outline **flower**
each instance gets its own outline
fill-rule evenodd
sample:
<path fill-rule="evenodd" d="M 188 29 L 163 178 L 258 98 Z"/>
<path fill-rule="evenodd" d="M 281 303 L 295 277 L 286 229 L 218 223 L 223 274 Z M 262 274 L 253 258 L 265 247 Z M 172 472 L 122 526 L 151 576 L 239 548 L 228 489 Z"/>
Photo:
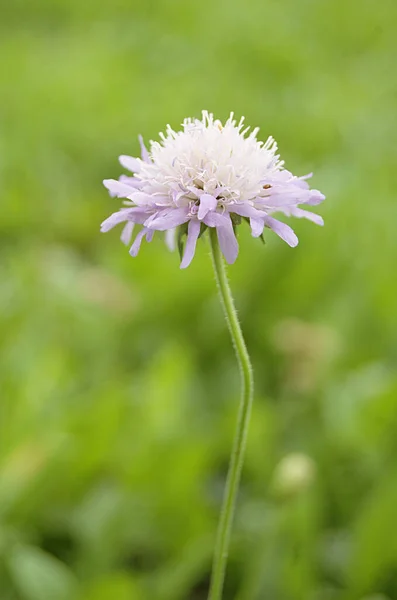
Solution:
<path fill-rule="evenodd" d="M 141 159 L 123 155 L 119 157 L 120 164 L 134 176 L 122 175 L 118 180 L 108 179 L 103 182 L 112 196 L 125 199 L 123 208 L 113 214 L 102 223 L 101 231 L 106 232 L 119 223 L 125 223 L 121 236 L 123 243 L 129 245 L 135 223 L 142 226 L 130 249 L 130 255 L 137 256 L 143 237 L 150 243 L 156 231 L 165 231 L 168 245 L 172 248 L 175 244 L 175 234 L 182 254 L 181 268 L 188 267 L 194 255 L 198 237 L 208 228 L 216 228 L 220 247 L 228 263 L 234 263 L 238 254 L 238 244 L 235 233 L 237 226 L 244 220 L 249 222 L 253 237 L 261 237 L 265 227 L 270 228 L 289 245 L 295 247 L 299 241 L 290 227 L 272 216 L 277 211 L 287 216 L 304 217 L 320 225 L 324 222 L 319 215 L 302 209 L 299 205 L 318 205 L 325 197 L 317 190 L 311 190 L 306 180 L 312 175 L 297 177 L 285 169 L 277 153 L 277 144 L 271 136 L 265 143 L 257 140 L 258 127 L 248 134 L 250 127 L 244 128 L 244 117 L 237 124 L 232 113 L 224 125 L 205 110 L 201 119 L 185 119 L 182 130 L 176 132 L 168 125 L 165 134 L 160 134 L 161 142 L 151 142 L 150 153 L 146 148 L 140 136 Z"/>

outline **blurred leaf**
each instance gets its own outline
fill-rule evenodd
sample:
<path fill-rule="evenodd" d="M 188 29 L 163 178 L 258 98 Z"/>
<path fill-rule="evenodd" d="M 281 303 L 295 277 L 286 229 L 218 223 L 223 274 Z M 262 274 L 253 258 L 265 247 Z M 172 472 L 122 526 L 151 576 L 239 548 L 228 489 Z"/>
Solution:
<path fill-rule="evenodd" d="M 94 582 L 86 586 L 81 596 L 79 596 L 79 600 L 143 600 L 148 597 L 143 592 L 139 585 L 131 576 L 126 573 L 116 573 L 104 576 L 99 578 Z"/>
<path fill-rule="evenodd" d="M 397 569 L 397 537 L 392 534 L 397 504 L 397 475 L 389 476 L 378 484 L 365 501 L 354 525 L 354 548 L 349 565 L 347 577 L 349 587 L 354 594 L 369 592 L 385 574 L 389 568 Z"/>
<path fill-rule="evenodd" d="M 36 547 L 24 545 L 19 545 L 14 547 L 9 556 L 8 561 L 10 572 L 16 587 L 23 598 L 27 600 L 74 600 L 78 589 L 77 582 L 71 571 L 62 562 L 40 549 Z"/>

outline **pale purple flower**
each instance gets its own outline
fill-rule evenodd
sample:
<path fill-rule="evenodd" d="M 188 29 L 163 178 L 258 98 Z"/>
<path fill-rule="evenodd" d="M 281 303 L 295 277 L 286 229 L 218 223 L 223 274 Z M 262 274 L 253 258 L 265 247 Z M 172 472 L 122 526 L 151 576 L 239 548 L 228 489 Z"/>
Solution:
<path fill-rule="evenodd" d="M 271 136 L 265 143 L 257 140 L 258 127 L 248 134 L 250 128 L 244 128 L 244 119 L 237 124 L 232 113 L 224 125 L 205 110 L 201 119 L 185 119 L 181 131 L 175 132 L 169 125 L 160 142 L 151 142 L 150 153 L 140 137 L 142 159 L 123 155 L 119 157 L 120 164 L 134 175 L 130 176 L 122 175 L 119 180 L 109 179 L 103 181 L 112 196 L 124 199 L 124 207 L 102 222 L 101 231 L 105 232 L 121 223 L 125 223 L 120 239 L 129 246 L 135 223 L 142 226 L 130 249 L 130 255 L 137 256 L 143 238 L 150 242 L 155 231 L 165 231 L 167 244 L 172 249 L 177 243 L 183 252 L 181 268 L 188 267 L 194 255 L 198 238 L 209 227 L 216 228 L 220 247 L 228 263 L 234 263 L 238 254 L 238 244 L 235 233 L 237 226 L 244 220 L 248 222 L 254 237 L 261 237 L 265 227 L 270 228 L 290 246 L 297 246 L 298 238 L 290 227 L 273 216 L 277 212 L 287 216 L 304 217 L 322 226 L 323 221 L 319 215 L 302 209 L 301 205 L 317 205 L 326 197 L 317 190 L 310 189 L 306 179 L 312 176 L 296 177 L 285 169 L 277 154 L 277 144 Z"/>

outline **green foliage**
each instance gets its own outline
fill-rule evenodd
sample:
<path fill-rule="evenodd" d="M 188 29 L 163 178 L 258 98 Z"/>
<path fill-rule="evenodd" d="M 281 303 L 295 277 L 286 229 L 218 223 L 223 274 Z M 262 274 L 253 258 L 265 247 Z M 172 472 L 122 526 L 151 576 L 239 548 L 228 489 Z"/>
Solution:
<path fill-rule="evenodd" d="M 256 397 L 224 600 L 392 600 L 397 598 L 397 549 L 393 526 L 397 503 L 397 421 L 396 200 L 397 88 L 395 74 L 397 6 L 394 0 L 204 1 L 197 3 L 178 0 L 40 0 L 3 2 L 0 23 L 0 189 L 1 195 L 0 330 L 0 600 L 200 600 L 205 599 L 217 517 L 236 415 L 238 372 L 218 302 L 204 235 L 190 268 L 180 272 L 177 252 L 170 255 L 159 235 L 133 260 L 118 239 L 119 233 L 99 234 L 99 224 L 118 204 L 101 185 L 101 179 L 118 176 L 117 154 L 139 153 L 138 132 L 150 140 L 169 122 L 174 126 L 205 108 L 225 119 L 231 109 L 276 138 L 287 167 L 299 175 L 314 170 L 314 183 L 329 199 L 319 209 L 326 222 L 324 229 L 296 219 L 300 245 L 292 250 L 268 231 L 265 245 L 251 238 L 244 222 L 239 228 L 240 257 L 229 273 L 256 373 Z M 284 469 L 294 454 L 307 456 L 311 471 Z"/>
<path fill-rule="evenodd" d="M 10 551 L 9 562 L 9 568 L 16 587 L 20 592 L 22 597 L 31 600 L 69 600 L 75 597 L 75 591 L 76 585 L 73 576 L 65 565 L 50 555 L 35 547 L 19 546 Z"/>

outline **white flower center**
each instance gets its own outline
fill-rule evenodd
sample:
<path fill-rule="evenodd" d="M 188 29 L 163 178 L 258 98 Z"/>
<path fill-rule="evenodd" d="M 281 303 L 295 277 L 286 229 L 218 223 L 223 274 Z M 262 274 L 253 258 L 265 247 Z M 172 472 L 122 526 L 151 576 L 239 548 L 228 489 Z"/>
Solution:
<path fill-rule="evenodd" d="M 169 205 L 190 206 L 193 211 L 204 193 L 217 198 L 219 207 L 237 202 L 251 201 L 263 191 L 263 182 L 284 166 L 277 153 L 277 144 L 270 136 L 265 144 L 257 139 L 258 128 L 248 134 L 249 128 L 244 129 L 243 118 L 237 125 L 232 113 L 224 125 L 218 120 L 214 120 L 213 115 L 204 110 L 202 120 L 186 119 L 183 124 L 183 131 L 176 132 L 168 125 L 166 135 L 160 134 L 161 142 L 151 142 L 151 153 L 152 163 L 142 163 L 138 177 L 142 182 L 142 189 L 152 195 L 169 196 Z"/>

